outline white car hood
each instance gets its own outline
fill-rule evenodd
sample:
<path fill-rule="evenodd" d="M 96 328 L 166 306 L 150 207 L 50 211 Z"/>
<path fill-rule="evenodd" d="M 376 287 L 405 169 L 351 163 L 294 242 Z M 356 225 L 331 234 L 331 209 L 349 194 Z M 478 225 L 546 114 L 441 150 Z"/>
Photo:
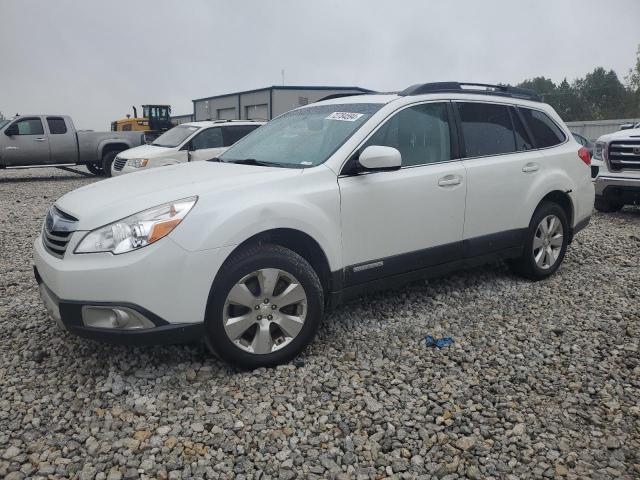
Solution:
<path fill-rule="evenodd" d="M 292 181 L 305 170 L 285 168 L 230 164 L 211 162 L 194 162 L 151 169 L 96 182 L 67 193 L 55 203 L 58 208 L 80 220 L 76 230 L 90 230 L 158 205 L 187 197 L 216 195 L 223 201 L 232 201 L 250 187 L 265 185 L 272 185 L 281 181 Z"/>
<path fill-rule="evenodd" d="M 176 150 L 172 148 L 156 146 L 148 144 L 138 146 L 124 151 L 119 153 L 118 157 L 126 159 L 139 158 L 151 158 L 165 154 Z"/>
<path fill-rule="evenodd" d="M 604 135 L 598 138 L 598 141 L 603 141 L 622 140 L 632 138 L 636 138 L 640 139 L 640 129 L 628 129 L 619 131 L 610 134 Z"/>

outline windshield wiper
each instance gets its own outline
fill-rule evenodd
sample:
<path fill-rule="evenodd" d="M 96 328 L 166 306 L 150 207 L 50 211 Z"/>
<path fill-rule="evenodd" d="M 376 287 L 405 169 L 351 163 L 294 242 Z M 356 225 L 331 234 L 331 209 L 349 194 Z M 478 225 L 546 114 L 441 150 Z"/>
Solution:
<path fill-rule="evenodd" d="M 277 164 L 279 163 L 261 161 L 254 158 L 249 158 L 245 159 L 220 160 L 225 163 L 229 163 L 246 165 L 269 166 L 282 166 L 282 164 Z"/>
<path fill-rule="evenodd" d="M 219 157 L 214 157 L 205 161 L 212 162 L 216 162 L 220 163 L 221 161 Z"/>

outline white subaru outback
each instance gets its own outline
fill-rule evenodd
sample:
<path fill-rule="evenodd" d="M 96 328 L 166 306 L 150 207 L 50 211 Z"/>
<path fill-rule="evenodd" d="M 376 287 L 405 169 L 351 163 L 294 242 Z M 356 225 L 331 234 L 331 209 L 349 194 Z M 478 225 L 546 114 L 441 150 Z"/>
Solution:
<path fill-rule="evenodd" d="M 505 258 L 517 272 L 536 281 L 556 272 L 574 235 L 589 222 L 594 200 L 587 150 L 579 145 L 553 109 L 530 92 L 509 87 L 443 82 L 413 86 L 396 94 L 370 94 L 333 99 L 302 107 L 280 116 L 241 140 L 212 162 L 196 162 L 145 171 L 88 185 L 63 196 L 51 207 L 35 245 L 35 272 L 46 307 L 61 326 L 76 334 L 101 340 L 134 344 L 204 340 L 213 352 L 230 363 L 250 368 L 276 364 L 292 358 L 314 338 L 326 308 L 352 296 L 400 282 L 442 274 L 455 269 Z"/>

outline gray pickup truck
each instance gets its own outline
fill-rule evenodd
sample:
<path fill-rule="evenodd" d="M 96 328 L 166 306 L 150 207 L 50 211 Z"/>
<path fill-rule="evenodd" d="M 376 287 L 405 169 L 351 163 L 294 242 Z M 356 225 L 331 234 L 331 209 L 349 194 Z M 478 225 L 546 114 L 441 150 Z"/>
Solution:
<path fill-rule="evenodd" d="M 70 117 L 62 115 L 22 115 L 9 121 L 0 121 L 0 168 L 51 167 L 64 167 L 74 165 L 85 165 L 90 172 L 96 175 L 103 175 L 105 171 L 110 171 L 113 160 L 119 152 L 144 144 L 144 134 L 140 132 L 107 132 L 77 131 Z"/>

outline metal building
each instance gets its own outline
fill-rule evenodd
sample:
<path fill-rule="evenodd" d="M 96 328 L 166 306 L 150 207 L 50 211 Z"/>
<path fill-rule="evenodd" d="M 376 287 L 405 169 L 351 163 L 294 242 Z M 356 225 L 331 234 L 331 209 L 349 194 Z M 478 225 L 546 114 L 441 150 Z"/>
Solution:
<path fill-rule="evenodd" d="M 600 136 L 618 131 L 623 124 L 634 124 L 640 121 L 640 119 L 634 118 L 636 119 L 619 119 L 605 120 L 583 121 L 566 122 L 566 124 L 570 130 L 582 135 L 592 141 L 595 141 Z"/>
<path fill-rule="evenodd" d="M 355 93 L 368 93 L 372 90 L 356 87 L 315 86 L 272 86 L 264 88 L 202 98 L 193 100 L 194 114 L 194 121 L 227 119 L 242 120 L 268 120 L 297 107 L 312 103 L 332 94 Z"/>
<path fill-rule="evenodd" d="M 173 125 L 177 125 L 193 121 L 193 114 L 185 114 L 181 115 L 175 115 L 170 117 L 171 121 Z"/>

